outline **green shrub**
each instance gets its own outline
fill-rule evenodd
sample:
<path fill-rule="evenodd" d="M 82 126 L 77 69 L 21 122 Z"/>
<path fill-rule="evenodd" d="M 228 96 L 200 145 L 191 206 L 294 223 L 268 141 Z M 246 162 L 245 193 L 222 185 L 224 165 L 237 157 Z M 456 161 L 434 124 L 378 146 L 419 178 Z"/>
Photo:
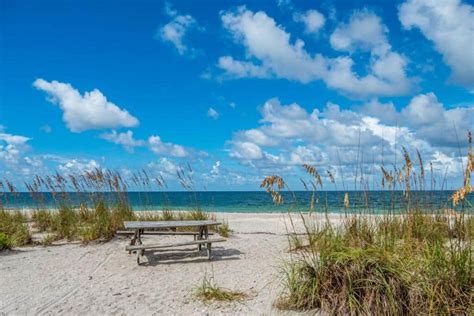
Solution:
<path fill-rule="evenodd" d="M 95 228 L 96 232 L 98 238 L 104 238 L 108 239 L 111 233 L 114 234 L 113 230 L 111 218 L 111 212 L 103 201 L 100 201 L 95 207 L 94 221 L 93 226 Z"/>
<path fill-rule="evenodd" d="M 86 243 L 90 242 L 94 240 L 101 239 L 107 240 L 113 237 L 115 231 L 112 219 L 112 213 L 103 200 L 99 200 L 94 207 L 91 218 L 90 222 L 85 225 L 81 228 L 80 233 L 81 238 L 82 242 Z"/>
<path fill-rule="evenodd" d="M 87 244 L 100 238 L 99 232 L 95 226 L 86 226 L 82 228 L 81 228 L 79 233 L 81 241 L 83 244 Z"/>
<path fill-rule="evenodd" d="M 383 314 L 388 315 L 411 314 L 468 314 L 474 310 L 473 292 L 474 278 L 474 267 L 472 259 L 472 240 L 464 241 L 459 238 L 449 238 L 450 233 L 460 237 L 460 231 L 469 230 L 470 221 L 464 221 L 464 227 L 458 225 L 454 232 L 448 231 L 446 223 L 448 218 L 428 215 L 420 216 L 412 214 L 402 217 L 386 217 L 381 220 L 358 217 L 349 218 L 338 230 L 329 225 L 309 230 L 305 240 L 311 244 L 305 247 L 301 246 L 302 240 L 297 241 L 301 252 L 295 259 L 283 267 L 284 275 L 284 291 L 276 304 L 279 308 L 301 310 L 320 309 L 329 314 Z"/>
<path fill-rule="evenodd" d="M 88 243 L 92 241 L 100 239 L 103 240 L 110 240 L 114 236 L 116 231 L 123 228 L 123 222 L 129 220 L 133 220 L 135 217 L 132 210 L 128 205 L 119 203 L 112 211 L 103 200 L 98 200 L 93 210 L 88 213 L 88 222 L 84 223 L 80 230 L 80 236 L 83 243 Z"/>
<path fill-rule="evenodd" d="M 43 232 L 51 229 L 53 225 L 53 216 L 50 210 L 37 210 L 32 213 L 32 217 L 33 225 L 36 228 L 41 232 Z"/>
<path fill-rule="evenodd" d="M 0 210 L 0 233 L 3 233 L 6 237 L 11 248 L 12 247 L 23 246 L 31 241 L 31 237 L 28 226 L 27 221 L 27 217 L 22 213 L 18 211 L 14 211 Z"/>
<path fill-rule="evenodd" d="M 0 231 L 0 251 L 7 249 L 11 249 L 12 247 L 12 242 L 9 236 L 8 237 L 5 233 L 1 233 Z"/>
<path fill-rule="evenodd" d="M 286 288 L 290 291 L 280 299 L 276 306 L 281 308 L 300 309 L 304 310 L 320 308 L 327 312 L 341 314 L 405 314 L 409 308 L 406 304 L 410 285 L 407 279 L 406 273 L 402 268 L 398 258 L 377 248 L 362 249 L 358 248 L 344 248 L 337 251 L 330 251 L 322 253 L 319 259 L 307 259 L 291 264 L 286 272 Z"/>
<path fill-rule="evenodd" d="M 82 203 L 81 202 L 79 209 L 78 216 L 80 221 L 85 223 L 89 223 L 93 222 L 94 217 L 94 213 L 86 204 Z"/>
<path fill-rule="evenodd" d="M 62 204 L 57 212 L 53 216 L 53 225 L 52 230 L 57 234 L 58 238 L 65 238 L 68 240 L 72 240 L 77 237 L 79 216 L 72 208 L 72 207 L 68 205 Z"/>

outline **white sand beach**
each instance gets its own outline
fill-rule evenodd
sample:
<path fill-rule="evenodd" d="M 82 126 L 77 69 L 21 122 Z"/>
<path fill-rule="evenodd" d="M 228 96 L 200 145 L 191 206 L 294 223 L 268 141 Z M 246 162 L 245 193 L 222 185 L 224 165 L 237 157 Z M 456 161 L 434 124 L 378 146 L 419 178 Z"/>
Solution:
<path fill-rule="evenodd" d="M 143 265 L 137 266 L 134 254 L 129 255 L 124 249 L 129 239 L 116 238 L 109 242 L 84 246 L 77 243 L 46 247 L 39 246 L 18 248 L 0 254 L 0 314 L 139 314 L 219 314 L 223 313 L 242 314 L 282 314 L 272 306 L 280 291 L 280 267 L 284 261 L 289 259 L 287 227 L 289 223 L 287 214 L 246 214 L 220 213 L 217 218 L 227 220 L 234 233 L 227 241 L 213 246 L 214 261 L 208 262 L 204 249 L 200 254 L 194 245 L 157 252 L 148 251 Z M 240 302 L 206 304 L 194 298 L 193 293 L 205 276 L 213 277 L 218 286 L 247 293 L 250 298 Z M 144 236 L 144 243 L 177 240 L 189 240 L 192 236 Z M 296 219 L 297 226 L 302 221 Z M 333 219 L 337 220 L 338 216 L 334 214 Z"/>

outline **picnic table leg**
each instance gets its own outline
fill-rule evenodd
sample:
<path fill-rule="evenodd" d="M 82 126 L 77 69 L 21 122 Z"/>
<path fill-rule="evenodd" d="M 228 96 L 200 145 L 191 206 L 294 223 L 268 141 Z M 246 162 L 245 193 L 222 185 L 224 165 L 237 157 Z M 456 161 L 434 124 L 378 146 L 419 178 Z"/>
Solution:
<path fill-rule="evenodd" d="M 207 249 L 208 259 L 210 260 L 212 259 L 211 250 L 211 243 L 207 243 Z"/>
<path fill-rule="evenodd" d="M 130 244 L 131 246 L 136 244 L 136 243 L 138 236 L 138 230 L 135 230 L 134 234 L 130 242 Z M 130 249 L 129 254 L 133 253 L 132 252 Z"/>
<path fill-rule="evenodd" d="M 144 231 L 144 229 L 139 229 L 138 232 L 138 241 L 139 245 L 142 245 L 141 235 Z"/>
<path fill-rule="evenodd" d="M 137 232 L 137 241 L 139 245 L 141 245 L 143 244 L 141 239 L 141 235 L 144 231 L 144 229 L 138 229 Z M 140 257 L 144 256 L 144 249 L 140 249 L 142 250 L 137 250 L 137 264 L 140 265 Z"/>
<path fill-rule="evenodd" d="M 200 226 L 199 229 L 199 233 L 198 240 L 202 240 L 203 239 L 204 229 L 206 229 L 202 226 Z M 200 244 L 198 244 L 198 250 L 201 251 L 202 247 L 202 245 Z"/>
<path fill-rule="evenodd" d="M 140 257 L 144 255 L 144 249 L 140 250 L 138 250 L 137 253 L 137 264 L 140 265 Z"/>
<path fill-rule="evenodd" d="M 211 243 L 207 243 L 206 245 L 208 257 L 208 258 L 210 261 L 212 257 L 211 256 Z M 204 229 L 204 239 L 208 240 L 207 239 L 209 238 L 209 234 L 208 227 L 207 225 Z"/>

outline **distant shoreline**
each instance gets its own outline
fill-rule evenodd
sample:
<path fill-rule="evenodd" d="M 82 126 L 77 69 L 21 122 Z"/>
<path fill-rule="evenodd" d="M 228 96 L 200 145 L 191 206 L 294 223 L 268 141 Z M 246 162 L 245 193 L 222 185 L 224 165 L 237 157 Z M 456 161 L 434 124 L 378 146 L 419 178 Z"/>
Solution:
<path fill-rule="evenodd" d="M 145 194 L 150 193 L 161 193 L 165 194 L 170 193 L 184 193 L 188 194 L 201 193 L 226 193 L 258 193 L 269 194 L 264 190 L 230 190 L 226 191 L 222 190 L 221 191 L 203 190 L 188 191 L 184 190 L 179 191 L 179 190 L 173 191 L 175 190 L 165 191 L 160 190 L 140 191 L 131 191 L 120 192 L 102 191 L 95 191 L 81 192 L 81 194 L 87 193 L 91 194 L 96 193 L 121 194 L 126 193 L 130 193 L 137 194 L 141 193 Z M 351 189 L 347 190 L 333 190 L 319 189 L 313 192 L 322 193 L 330 192 L 333 193 L 355 193 L 366 192 L 379 193 L 384 192 L 388 193 L 391 192 L 396 192 L 401 193 L 405 191 L 399 189 L 393 190 L 375 190 L 371 189 L 367 190 L 355 190 Z M 436 192 L 455 192 L 457 189 L 431 190 L 414 190 L 414 189 L 409 192 L 421 193 Z M 308 190 L 295 190 L 291 191 L 287 191 L 283 192 L 284 194 L 299 193 L 311 193 L 314 191 Z M 15 193 L 7 192 L 3 192 L 3 194 L 32 194 L 27 191 L 16 191 Z M 47 191 L 39 191 L 34 194 L 50 194 L 53 192 Z M 60 193 L 69 194 L 74 194 L 78 192 L 74 191 L 66 191 Z"/>
<path fill-rule="evenodd" d="M 309 212 L 312 204 L 314 212 L 323 214 L 327 213 L 340 214 L 386 214 L 393 213 L 400 214 L 405 212 L 407 208 L 422 209 L 427 213 L 437 213 L 437 210 L 453 209 L 451 199 L 452 191 L 410 191 L 410 200 L 407 200 L 403 191 L 347 191 L 349 202 L 349 207 L 345 208 L 344 202 L 346 191 L 318 191 L 314 194 L 310 191 L 282 192 L 284 203 L 280 205 L 275 205 L 270 195 L 263 191 L 240 191 L 200 192 L 190 192 L 133 192 L 121 193 L 117 192 L 99 193 L 71 193 L 54 195 L 50 192 L 33 194 L 25 193 L 0 195 L 0 206 L 6 209 L 26 211 L 38 209 L 51 210 L 57 209 L 63 204 L 70 208 L 76 209 L 83 205 L 92 208 L 97 200 L 103 200 L 109 207 L 113 208 L 120 203 L 126 203 L 134 212 L 145 211 L 192 211 L 197 209 L 210 213 L 235 214 L 239 213 L 246 214 L 286 214 L 289 210 L 293 212 Z M 466 200 L 467 212 L 474 213 L 474 196 L 470 195 Z M 460 211 L 460 204 L 455 209 Z"/>
<path fill-rule="evenodd" d="M 215 214 L 219 216 L 226 214 L 234 216 L 266 216 L 273 215 L 277 216 L 290 214 L 295 215 L 301 214 L 308 215 L 312 214 L 317 216 L 326 215 L 336 217 L 352 216 L 356 215 L 367 216 L 403 215 L 404 215 L 404 211 L 378 212 L 371 212 L 365 211 L 349 210 L 338 212 L 334 212 L 330 211 L 328 212 L 313 210 L 315 211 L 299 211 L 295 210 L 291 211 L 276 211 L 272 210 L 265 212 L 260 211 L 262 210 L 250 211 L 247 212 L 238 210 L 234 211 L 204 210 L 202 210 L 203 212 Z M 167 211 L 172 212 L 189 212 L 194 210 L 192 209 L 171 209 L 167 210 L 159 209 L 148 209 L 144 210 L 133 210 L 134 213 L 154 213 Z M 436 210 L 431 212 L 427 211 L 423 213 L 427 215 L 446 214 L 454 214 L 454 210 L 450 208 Z M 21 209 L 17 208 L 3 208 L 7 211 L 19 211 L 29 215 L 39 209 L 33 208 L 25 208 Z M 474 208 L 466 208 L 464 213 L 468 216 L 474 215 Z M 58 208 L 50 208 L 46 210 L 54 211 L 53 212 L 58 210 Z M 74 208 L 75 212 L 79 210 L 78 208 Z"/>

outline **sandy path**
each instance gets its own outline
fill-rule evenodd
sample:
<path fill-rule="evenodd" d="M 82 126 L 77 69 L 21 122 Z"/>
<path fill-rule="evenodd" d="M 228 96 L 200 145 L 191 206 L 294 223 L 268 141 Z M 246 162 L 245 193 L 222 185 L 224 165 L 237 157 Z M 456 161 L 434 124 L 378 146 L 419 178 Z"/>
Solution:
<path fill-rule="evenodd" d="M 213 248 L 214 261 L 208 262 L 204 250 L 200 255 L 193 246 L 183 247 L 156 254 L 147 254 L 147 263 L 137 267 L 134 255 L 130 256 L 124 250 L 127 240 L 117 239 L 103 244 L 84 246 L 77 244 L 47 247 L 27 247 L 0 254 L 0 313 L 15 314 L 92 314 L 170 313 L 185 314 L 193 313 L 206 314 L 232 313 L 249 314 L 272 314 L 279 313 L 271 307 L 279 291 L 279 267 L 284 259 L 289 258 L 284 214 L 223 214 L 219 217 L 227 219 L 235 234 L 224 243 L 216 244 Z M 214 303 L 207 305 L 193 298 L 193 292 L 206 274 L 209 278 L 213 275 L 218 286 L 246 292 L 251 298 L 241 303 Z M 180 240 L 187 240 L 190 236 L 145 236 L 144 242 Z"/>

